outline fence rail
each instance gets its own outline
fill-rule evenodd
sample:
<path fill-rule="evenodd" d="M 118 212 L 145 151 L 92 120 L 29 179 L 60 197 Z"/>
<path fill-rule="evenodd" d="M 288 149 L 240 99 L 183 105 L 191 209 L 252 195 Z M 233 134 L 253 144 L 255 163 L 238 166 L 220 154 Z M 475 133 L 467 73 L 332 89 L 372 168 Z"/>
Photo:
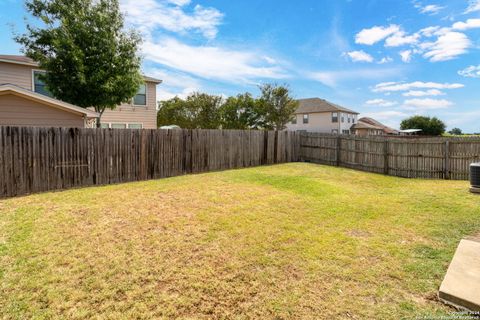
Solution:
<path fill-rule="evenodd" d="M 380 137 L 362 137 L 292 132 L 221 130 L 140 130 L 13 127 L 0 127 L 0 198 L 45 191 L 161 178 L 186 174 L 298 161 L 307 161 L 408 178 L 468 179 L 469 164 L 480 160 L 480 138 L 434 138 L 404 139 Z"/>
<path fill-rule="evenodd" d="M 300 133 L 300 160 L 345 167 L 371 172 L 381 173 L 394 176 L 413 178 L 428 178 L 464 180 L 468 179 L 470 162 L 480 161 L 480 138 L 428 138 L 406 139 L 386 137 L 364 137 L 332 135 L 313 133 Z"/>
<path fill-rule="evenodd" d="M 14 127 L 0 127 L 0 198 L 51 190 L 66 189 L 75 187 L 97 185 L 162 178 L 186 174 L 287 162 L 298 161 L 298 133 L 292 132 L 217 130 L 128 130 L 106 129 L 52 128 Z"/>

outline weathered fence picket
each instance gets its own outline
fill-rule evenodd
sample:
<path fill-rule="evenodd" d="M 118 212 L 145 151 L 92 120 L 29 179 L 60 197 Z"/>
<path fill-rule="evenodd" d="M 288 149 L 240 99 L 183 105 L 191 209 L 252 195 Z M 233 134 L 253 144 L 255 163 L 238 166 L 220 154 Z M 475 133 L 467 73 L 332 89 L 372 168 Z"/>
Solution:
<path fill-rule="evenodd" d="M 298 161 L 308 161 L 409 178 L 468 179 L 470 162 L 480 161 L 480 138 L 427 138 L 407 139 L 384 137 L 364 137 L 283 131 L 197 130 L 140 130 L 18 127 L 0 127 L 0 198 L 52 190 L 162 178 L 186 174 Z"/>
<path fill-rule="evenodd" d="M 0 127 L 0 198 L 52 190 L 66 189 L 76 187 L 117 183 L 161 178 L 187 174 L 287 162 L 298 161 L 298 152 L 297 143 L 299 134 L 294 132 L 277 132 L 226 130 L 138 130 L 57 128 L 11 127 Z"/>
<path fill-rule="evenodd" d="M 371 172 L 381 173 L 401 177 L 467 180 L 469 175 L 469 166 L 471 162 L 480 161 L 480 138 L 476 137 L 466 138 L 420 138 L 410 139 L 390 137 L 378 137 L 372 136 L 364 137 L 341 135 L 334 135 L 315 133 L 301 133 L 299 137 L 300 141 L 300 147 L 299 156 L 301 161 L 307 161 L 324 164 L 334 165 Z"/>

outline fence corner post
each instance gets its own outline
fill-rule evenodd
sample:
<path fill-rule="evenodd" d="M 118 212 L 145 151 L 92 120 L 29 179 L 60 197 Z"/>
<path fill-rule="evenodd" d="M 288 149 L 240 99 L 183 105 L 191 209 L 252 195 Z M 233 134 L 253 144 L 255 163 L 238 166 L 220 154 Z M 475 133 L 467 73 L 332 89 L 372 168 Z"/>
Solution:
<path fill-rule="evenodd" d="M 450 141 L 448 140 L 446 140 L 445 145 L 445 160 L 444 175 L 444 179 L 449 180 L 450 178 Z"/>

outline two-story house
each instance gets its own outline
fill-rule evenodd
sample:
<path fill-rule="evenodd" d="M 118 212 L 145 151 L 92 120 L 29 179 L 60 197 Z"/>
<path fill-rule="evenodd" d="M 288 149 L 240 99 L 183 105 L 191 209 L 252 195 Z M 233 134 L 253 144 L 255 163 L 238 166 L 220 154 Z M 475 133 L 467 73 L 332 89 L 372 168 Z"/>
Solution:
<path fill-rule="evenodd" d="M 71 127 L 94 127 L 98 116 L 96 112 L 63 102 L 50 96 L 48 91 L 38 75 L 46 71 L 39 69 L 38 63 L 24 56 L 8 55 L 0 55 L 0 125 L 21 126 L 48 126 Z M 106 110 L 101 117 L 101 127 L 138 129 L 139 128 L 152 129 L 156 128 L 156 115 L 157 109 L 156 86 L 163 81 L 144 76 L 144 83 L 140 87 L 137 94 L 131 102 L 122 104 L 113 110 Z"/>
<path fill-rule="evenodd" d="M 357 122 L 357 117 L 359 113 L 319 98 L 311 98 L 298 100 L 299 106 L 295 113 L 295 118 L 287 126 L 287 130 L 340 134 L 351 134 L 350 128 Z"/>

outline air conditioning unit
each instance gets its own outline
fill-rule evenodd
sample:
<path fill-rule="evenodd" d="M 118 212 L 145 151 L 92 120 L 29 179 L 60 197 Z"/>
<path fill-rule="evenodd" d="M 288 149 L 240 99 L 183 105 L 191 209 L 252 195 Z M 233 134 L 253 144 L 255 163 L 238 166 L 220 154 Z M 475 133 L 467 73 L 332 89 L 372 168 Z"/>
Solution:
<path fill-rule="evenodd" d="M 470 190 L 475 193 L 480 193 L 480 163 L 472 163 L 470 166 L 470 176 L 471 188 Z"/>

